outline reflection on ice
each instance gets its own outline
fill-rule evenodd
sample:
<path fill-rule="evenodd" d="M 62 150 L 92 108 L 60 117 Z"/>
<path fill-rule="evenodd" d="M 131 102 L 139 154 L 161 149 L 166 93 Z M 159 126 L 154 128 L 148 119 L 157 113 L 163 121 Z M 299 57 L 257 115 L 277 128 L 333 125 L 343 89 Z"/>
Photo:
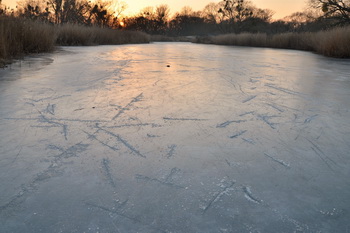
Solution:
<path fill-rule="evenodd" d="M 349 171 L 350 129 L 350 91 L 349 61 L 326 58 L 310 53 L 296 51 L 202 45 L 183 43 L 155 43 L 157 44 L 86 47 L 66 47 L 56 53 L 30 57 L 0 72 L 0 169 L 0 232 L 73 232 L 271 232 L 345 232 L 349 230 L 350 192 Z"/>

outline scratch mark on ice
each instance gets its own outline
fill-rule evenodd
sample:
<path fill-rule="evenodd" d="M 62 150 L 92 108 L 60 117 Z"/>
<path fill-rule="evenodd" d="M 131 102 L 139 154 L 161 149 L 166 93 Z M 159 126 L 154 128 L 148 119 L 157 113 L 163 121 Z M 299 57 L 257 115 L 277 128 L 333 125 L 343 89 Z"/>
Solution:
<path fill-rule="evenodd" d="M 222 196 L 232 189 L 232 188 L 235 183 L 236 182 L 230 182 L 230 183 L 222 188 L 224 189 L 220 191 L 215 193 L 214 195 L 204 208 L 202 208 L 203 210 L 203 214 L 215 203 L 222 197 L 220 196 Z"/>
<path fill-rule="evenodd" d="M 96 137 L 96 135 L 91 134 L 87 133 L 89 132 L 83 131 L 86 135 L 87 134 L 89 139 L 93 139 L 97 141 L 104 146 L 105 146 L 114 151 L 120 150 L 118 148 L 111 146 L 104 142 L 100 140 Z"/>
<path fill-rule="evenodd" d="M 171 182 L 173 175 L 174 175 L 180 171 L 181 170 L 175 167 L 171 171 L 164 180 L 160 180 L 155 178 L 150 178 L 150 177 L 139 174 L 136 174 L 135 177 L 138 180 L 150 181 L 153 182 L 158 183 L 162 185 L 168 186 L 180 189 L 186 189 L 185 187 L 177 185 Z"/>
<path fill-rule="evenodd" d="M 273 123 L 268 120 L 271 118 L 276 117 L 278 116 L 270 116 L 262 115 L 258 115 L 258 119 L 259 118 L 263 121 L 273 129 L 276 129 L 275 125 L 277 124 L 275 123 Z"/>
<path fill-rule="evenodd" d="M 253 196 L 249 187 L 245 186 L 243 186 L 243 191 L 246 198 L 247 199 L 252 202 L 256 204 L 261 204 L 262 201 L 258 199 Z"/>
<path fill-rule="evenodd" d="M 314 115 L 305 119 L 304 124 L 309 123 L 319 115 L 317 114 L 315 115 Z"/>
<path fill-rule="evenodd" d="M 246 112 L 239 115 L 240 117 L 245 116 L 251 114 L 253 115 L 255 112 L 256 111 L 252 111 L 250 112 Z"/>
<path fill-rule="evenodd" d="M 246 99 L 241 102 L 244 103 L 245 103 L 250 101 L 256 98 L 258 96 L 256 95 L 252 96 L 251 96 Z"/>
<path fill-rule="evenodd" d="M 280 112 L 284 112 L 284 110 L 272 104 L 266 104 L 269 106 L 275 109 Z"/>
<path fill-rule="evenodd" d="M 167 117 L 163 117 L 164 120 L 168 120 L 179 121 L 206 121 L 207 119 L 190 118 L 175 118 Z"/>
<path fill-rule="evenodd" d="M 97 125 L 95 126 L 100 130 L 101 130 L 114 137 L 126 147 L 132 152 L 137 155 L 143 158 L 146 158 L 146 156 L 142 154 L 135 148 L 119 135 L 109 131 L 102 128 Z"/>
<path fill-rule="evenodd" d="M 110 171 L 109 163 L 110 163 L 109 159 L 104 158 L 102 161 L 103 170 L 105 171 L 105 175 L 107 178 L 111 186 L 115 188 L 116 186 L 116 185 L 112 177 L 112 175 Z"/>
<path fill-rule="evenodd" d="M 255 141 L 252 139 L 242 138 L 242 140 L 250 144 L 255 145 Z"/>
<path fill-rule="evenodd" d="M 168 146 L 169 150 L 168 154 L 167 152 L 167 157 L 168 159 L 172 157 L 173 157 L 173 156 L 175 152 L 175 148 L 176 150 L 177 145 L 173 144 L 174 145 Z"/>
<path fill-rule="evenodd" d="M 301 94 L 295 91 L 290 90 L 285 88 L 279 87 L 272 84 L 265 84 L 265 86 L 269 87 L 282 92 L 293 95 L 299 95 Z"/>
<path fill-rule="evenodd" d="M 132 99 L 127 105 L 120 109 L 118 113 L 111 119 L 114 120 L 120 116 L 120 115 L 124 113 L 125 110 L 128 110 L 129 107 L 133 105 L 133 103 L 137 102 L 141 100 L 143 96 L 143 93 L 140 93 L 140 94 Z"/>
<path fill-rule="evenodd" d="M 335 161 L 328 157 L 316 144 L 311 141 L 312 140 L 307 139 L 313 146 L 311 148 L 319 157 L 327 166 L 330 170 L 334 171 L 330 164 L 327 160 L 328 160 L 334 164 L 335 165 L 337 165 Z"/>
<path fill-rule="evenodd" d="M 273 157 L 270 155 L 266 153 L 264 153 L 264 155 L 271 159 L 275 162 L 276 162 L 289 169 L 290 169 L 290 165 L 281 160 L 278 159 Z"/>
<path fill-rule="evenodd" d="M 228 137 L 231 138 L 233 138 L 231 139 L 236 138 L 246 133 L 247 131 L 248 130 L 245 130 L 241 131 L 232 136 Z"/>
<path fill-rule="evenodd" d="M 239 120 L 235 121 L 227 121 L 223 123 L 217 125 L 216 128 L 224 128 L 233 123 L 239 123 L 246 122 L 246 120 Z"/>

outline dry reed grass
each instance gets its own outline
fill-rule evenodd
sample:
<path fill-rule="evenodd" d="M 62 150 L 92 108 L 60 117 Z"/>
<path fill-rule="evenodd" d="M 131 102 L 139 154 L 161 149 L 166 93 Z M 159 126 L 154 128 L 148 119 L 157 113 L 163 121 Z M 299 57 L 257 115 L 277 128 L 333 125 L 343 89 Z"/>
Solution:
<path fill-rule="evenodd" d="M 295 33 L 286 33 L 271 35 L 261 33 L 257 34 L 246 33 L 238 34 L 228 34 L 202 38 L 198 38 L 196 42 L 199 43 L 209 43 L 221 45 L 253 46 L 256 47 L 268 47 L 272 48 L 291 49 L 313 51 L 320 54 L 331 57 L 344 58 L 350 58 L 350 26 L 346 27 L 334 28 L 329 30 L 312 33 L 313 32 Z"/>
<path fill-rule="evenodd" d="M 47 24 L 43 23 L 34 22 L 26 20 L 9 17 L 0 17 L 0 63 L 4 63 L 10 59 L 20 56 L 24 54 L 33 53 L 45 52 L 53 50 L 56 37 L 55 31 L 52 25 Z"/>
<path fill-rule="evenodd" d="M 350 58 L 350 27 L 345 27 L 341 28 L 336 28 L 329 31 L 329 32 L 325 31 L 319 32 L 315 34 L 313 39 L 315 46 L 314 48 L 315 52 L 322 54 L 326 56 L 344 58 Z"/>
<path fill-rule="evenodd" d="M 105 28 L 78 26 L 80 25 L 68 25 L 56 26 L 51 24 L 6 16 L 0 16 L 0 67 L 2 67 L 12 59 L 17 58 L 26 54 L 33 53 L 48 52 L 53 50 L 56 45 L 95 45 L 137 43 L 150 43 L 150 38 L 147 34 L 140 32 L 122 31 Z"/>

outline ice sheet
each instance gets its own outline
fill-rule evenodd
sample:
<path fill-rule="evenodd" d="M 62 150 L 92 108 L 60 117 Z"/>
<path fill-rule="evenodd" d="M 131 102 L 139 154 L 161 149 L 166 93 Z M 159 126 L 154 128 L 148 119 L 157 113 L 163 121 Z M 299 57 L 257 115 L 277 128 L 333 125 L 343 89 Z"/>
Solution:
<path fill-rule="evenodd" d="M 350 232 L 350 189 L 350 61 L 327 58 L 310 53 L 297 51 L 232 47 L 183 43 L 154 43 L 156 44 L 88 47 L 64 47 L 54 53 L 28 57 L 0 72 L 0 232 Z"/>

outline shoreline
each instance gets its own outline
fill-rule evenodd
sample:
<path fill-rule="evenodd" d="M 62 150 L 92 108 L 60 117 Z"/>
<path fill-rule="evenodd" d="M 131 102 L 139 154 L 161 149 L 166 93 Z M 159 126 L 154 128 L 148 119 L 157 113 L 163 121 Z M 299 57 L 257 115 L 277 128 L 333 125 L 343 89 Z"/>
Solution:
<path fill-rule="evenodd" d="M 20 59 L 27 55 L 54 51 L 57 46 L 82 46 L 105 45 L 133 44 L 159 42 L 187 42 L 194 43 L 251 47 L 287 49 L 313 52 L 328 57 L 346 59 L 350 59 L 350 26 L 335 28 L 325 31 L 313 32 L 272 34 L 260 33 L 225 34 L 212 36 L 184 36 L 178 37 L 158 35 L 149 35 L 145 33 L 136 31 L 124 31 L 102 28 L 72 25 L 54 26 L 43 23 L 35 22 L 28 22 L 33 26 L 28 30 L 23 31 L 24 36 L 18 36 L 18 28 L 12 26 L 19 20 L 7 18 L 3 18 L 8 27 L 2 25 L 5 29 L 5 36 L 0 39 L 3 43 L 2 47 L 0 47 L 0 68 L 5 68 L 15 60 Z M 12 41 L 6 40 L 6 33 L 12 37 Z M 36 34 L 41 34 L 40 39 L 32 36 Z"/>
<path fill-rule="evenodd" d="M 265 33 L 255 33 L 227 34 L 205 37 L 196 37 L 195 43 L 205 44 L 228 45 L 251 47 L 273 48 L 282 49 L 287 49 L 305 51 L 313 52 L 328 57 L 344 59 L 350 59 L 350 26 L 346 27 L 342 27 L 330 29 L 330 30 L 314 32 L 292 33 L 291 32 L 287 33 L 269 35 Z"/>

